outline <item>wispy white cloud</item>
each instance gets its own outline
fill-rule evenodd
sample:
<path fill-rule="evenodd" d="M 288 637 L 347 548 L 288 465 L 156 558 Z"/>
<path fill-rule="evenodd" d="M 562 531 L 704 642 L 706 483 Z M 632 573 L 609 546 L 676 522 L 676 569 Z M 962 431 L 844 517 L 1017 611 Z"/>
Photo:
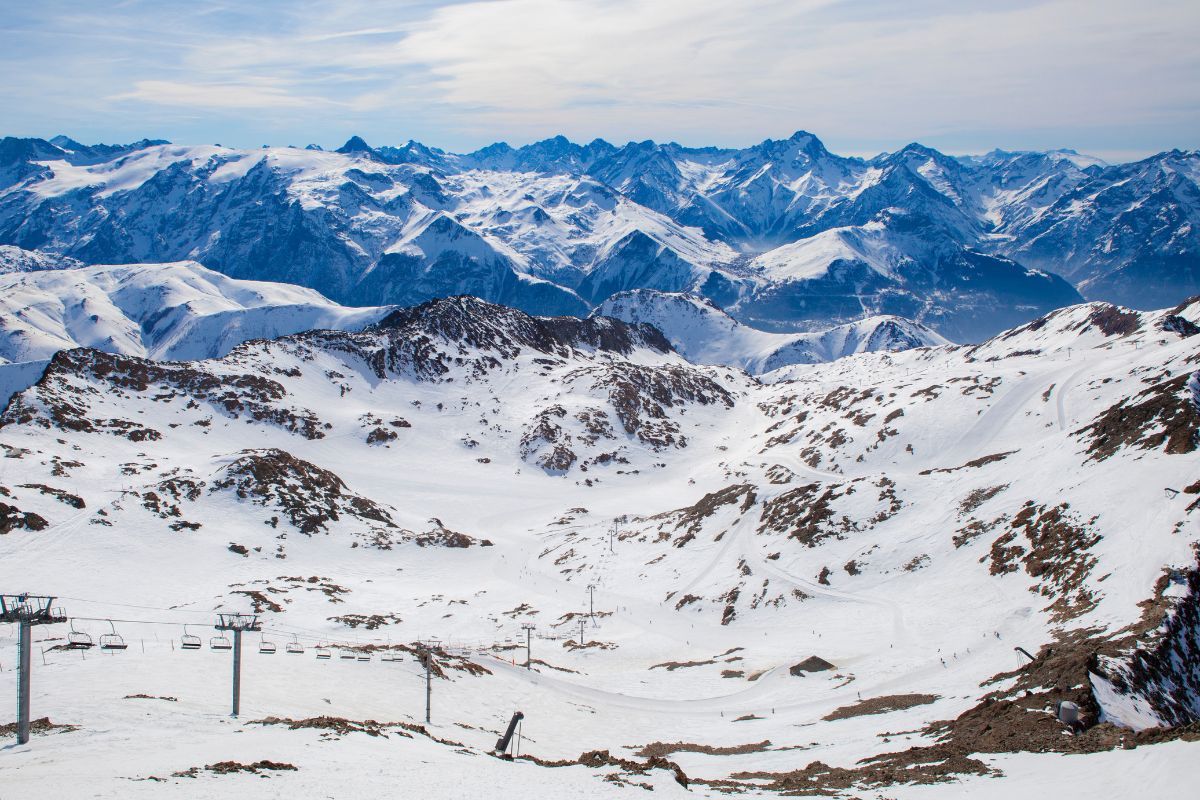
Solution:
<path fill-rule="evenodd" d="M 484 113 L 500 124 L 530 128 L 554 119 L 571 127 L 620 127 L 612 113 L 661 131 L 666 120 L 693 135 L 710 129 L 732 137 L 796 124 L 843 136 L 878 131 L 939 133 L 983 129 L 1005 132 L 1039 127 L 1098 126 L 1133 116 L 1193 114 L 1200 97 L 1200 62 L 1191 43 L 1200 21 L 1200 5 L 1170 0 L 1137 4 L 1099 0 L 1050 0 L 1034 3 L 909 4 L 907 14 L 886 13 L 892 4 L 794 0 L 747 4 L 712 0 L 622 0 L 600 3 L 577 0 L 504 0 L 454 5 L 435 12 L 426 28 L 403 39 L 398 49 L 404 60 L 426 67 L 448 103 Z"/>
<path fill-rule="evenodd" d="M 326 98 L 298 96 L 290 93 L 285 87 L 247 83 L 221 83 L 201 84 L 155 80 L 136 81 L 134 91 L 112 96 L 114 100 L 133 101 L 201 109 L 257 109 L 312 108 L 341 104 Z"/>
<path fill-rule="evenodd" d="M 384 4 L 362 0 L 243 3 L 132 0 L 99 15 L 90 3 L 68 1 L 16 12 L 0 30 L 0 67 L 22 79 L 0 88 L 0 123 L 25 131 L 37 123 L 70 127 L 72 109 L 85 110 L 87 124 L 156 122 L 204 139 L 235 136 L 336 140 L 354 131 L 392 143 L 412 136 L 459 149 L 504 137 L 518 142 L 562 132 L 576 138 L 649 138 L 739 144 L 806 127 L 845 149 L 869 151 L 920 139 L 949 148 L 1073 145 L 1111 152 L 1200 145 L 1200 52 L 1192 45 L 1200 26 L 1200 6 L 1192 0 L 1010 0 L 1001 3 L 972 0 L 473 0 Z"/>

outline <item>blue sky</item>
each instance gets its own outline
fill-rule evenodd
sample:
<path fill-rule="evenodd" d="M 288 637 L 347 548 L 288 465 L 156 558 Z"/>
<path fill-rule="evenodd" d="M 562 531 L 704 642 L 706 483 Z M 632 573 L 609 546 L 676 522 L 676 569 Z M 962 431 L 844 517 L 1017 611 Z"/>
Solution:
<path fill-rule="evenodd" d="M 818 134 L 834 152 L 869 155 L 915 140 L 953 153 L 1069 147 L 1119 161 L 1170 148 L 1200 148 L 1200 4 L 1192 0 L 995 0 L 530 0 L 239 2 L 220 0 L 95 2 L 6 0 L 0 20 L 0 134 L 46 136 L 65 133 L 85 142 L 164 138 L 186 143 L 335 145 L 356 132 L 374 144 L 401 144 L 410 138 L 458 152 L 502 139 L 516 145 L 562 133 L 579 142 L 601 137 L 620 144 L 633 138 L 738 147 L 805 129 Z"/>

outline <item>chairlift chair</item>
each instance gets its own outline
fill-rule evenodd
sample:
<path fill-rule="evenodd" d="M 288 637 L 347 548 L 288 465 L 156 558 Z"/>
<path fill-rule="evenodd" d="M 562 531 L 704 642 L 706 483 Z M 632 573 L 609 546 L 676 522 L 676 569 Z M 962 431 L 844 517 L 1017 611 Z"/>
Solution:
<path fill-rule="evenodd" d="M 267 640 L 264 638 L 260 638 L 260 644 L 258 650 L 259 654 L 275 654 L 277 649 L 276 645 L 273 641 Z"/>
<path fill-rule="evenodd" d="M 369 652 L 360 652 L 357 656 L 357 660 L 361 662 L 368 662 L 372 660 L 372 654 Z"/>
<path fill-rule="evenodd" d="M 298 640 L 298 638 L 294 636 L 293 641 L 285 645 L 285 652 L 289 654 L 304 654 L 304 649 Z"/>
<path fill-rule="evenodd" d="M 101 650 L 110 651 L 123 650 L 127 649 L 127 645 L 122 637 L 116 632 L 114 624 L 109 620 L 111 630 L 111 634 L 105 634 L 100 637 L 99 644 Z"/>
<path fill-rule="evenodd" d="M 339 655 L 340 658 L 346 660 L 352 660 L 356 658 L 356 654 L 350 650 L 343 650 Z"/>
<path fill-rule="evenodd" d="M 181 638 L 181 648 L 184 650 L 197 650 L 202 647 L 202 643 L 200 637 L 187 633 L 187 626 L 185 625 L 184 633 Z"/>
<path fill-rule="evenodd" d="M 317 645 L 315 654 L 317 659 L 324 660 L 331 659 L 331 651 L 323 646 Z"/>
<path fill-rule="evenodd" d="M 225 651 L 232 649 L 232 644 L 227 636 L 223 635 L 220 635 L 210 638 L 210 650 Z"/>
<path fill-rule="evenodd" d="M 74 629 L 73 620 L 71 622 L 71 629 L 68 635 L 68 648 L 81 650 L 93 648 L 94 644 L 92 637 L 85 632 L 81 632 Z"/>

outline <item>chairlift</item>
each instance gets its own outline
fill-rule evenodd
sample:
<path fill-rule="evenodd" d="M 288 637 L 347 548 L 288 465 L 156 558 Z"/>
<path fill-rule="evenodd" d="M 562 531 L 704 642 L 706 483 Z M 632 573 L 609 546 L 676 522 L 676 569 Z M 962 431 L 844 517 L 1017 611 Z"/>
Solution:
<path fill-rule="evenodd" d="M 277 649 L 276 644 L 272 641 L 260 637 L 260 644 L 258 650 L 259 654 L 275 654 Z"/>
<path fill-rule="evenodd" d="M 200 637 L 187 633 L 187 626 L 185 625 L 184 633 L 181 638 L 181 648 L 184 650 L 197 650 L 202 647 L 202 643 Z"/>
<path fill-rule="evenodd" d="M 294 636 L 293 641 L 285 645 L 285 652 L 289 654 L 304 654 L 304 649 L 298 640 L 298 638 Z"/>
<path fill-rule="evenodd" d="M 81 632 L 74 629 L 74 622 L 72 619 L 71 628 L 68 637 L 68 648 L 82 650 L 93 648 L 94 644 L 92 637 L 85 632 Z"/>
<path fill-rule="evenodd" d="M 111 620 L 108 620 L 110 625 L 111 630 L 111 634 L 105 634 L 100 637 L 99 644 L 101 650 L 111 651 L 127 649 L 127 645 L 122 637 L 116 632 L 115 627 Z"/>
<path fill-rule="evenodd" d="M 372 654 L 369 652 L 360 652 L 357 656 L 357 660 L 361 662 L 368 662 L 372 660 Z"/>
<path fill-rule="evenodd" d="M 353 660 L 356 658 L 356 654 L 350 650 L 342 650 L 339 655 L 340 658 L 344 660 Z"/>
<path fill-rule="evenodd" d="M 223 635 L 218 635 L 210 638 L 210 649 L 216 651 L 227 651 L 232 649 L 232 644 L 227 636 Z"/>
<path fill-rule="evenodd" d="M 326 660 L 331 659 L 331 651 L 328 649 L 320 645 L 316 646 L 316 658 L 322 660 Z"/>

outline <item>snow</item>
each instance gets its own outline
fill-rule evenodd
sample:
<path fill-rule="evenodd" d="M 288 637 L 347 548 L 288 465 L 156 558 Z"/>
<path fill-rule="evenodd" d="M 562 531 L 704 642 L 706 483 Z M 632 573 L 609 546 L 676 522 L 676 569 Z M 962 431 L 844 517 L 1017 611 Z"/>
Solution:
<path fill-rule="evenodd" d="M 777 281 L 805 280 L 823 276 L 836 261 L 852 261 L 864 263 L 883 276 L 893 275 L 893 265 L 902 258 L 887 242 L 883 227 L 876 222 L 857 228 L 835 228 L 792 243 L 783 245 L 758 256 L 750 262 L 751 269 L 757 270 L 770 280 Z"/>
<path fill-rule="evenodd" d="M 106 162 L 85 164 L 63 149 L 32 148 L 44 157 L 1 190 L 11 241 L 35 241 L 45 250 L 113 262 L 196 260 L 241 276 L 296 281 L 328 291 L 340 302 L 392 302 L 409 298 L 355 295 L 355 288 L 388 252 L 425 252 L 412 239 L 434 215 L 445 214 L 475 233 L 513 272 L 551 281 L 567 292 L 575 291 L 629 235 L 644 235 L 661 247 L 660 258 L 688 265 L 686 271 L 648 272 L 638 284 L 639 263 L 624 264 L 606 286 L 698 291 L 712 277 L 734 283 L 741 299 L 826 275 L 836 259 L 862 262 L 890 280 L 865 292 L 862 306 L 880 311 L 894 284 L 946 312 L 954 300 L 930 289 L 941 271 L 954 275 L 948 249 L 975 249 L 1067 277 L 1090 294 L 1142 307 L 1163 305 L 1191 279 L 1170 265 L 1196 248 L 1194 188 L 1200 168 L 1196 152 L 1171 151 L 1135 164 L 1109 166 L 1073 152 L 997 153 L 954 160 L 919 144 L 869 160 L 833 156 L 809 133 L 740 150 L 692 149 L 643 141 L 617 148 L 600 141 L 583 149 L 559 137 L 500 157 L 446 154 L 417 144 L 345 153 L 278 147 L 251 149 L 163 144 L 126 148 Z M 246 234 L 224 238 L 268 203 L 294 201 L 304 236 L 326 230 L 314 252 L 284 266 L 254 249 Z M 1036 281 L 1028 286 L 1030 317 L 1067 300 Z M 1124 281 L 1122 270 L 1136 264 L 1163 264 L 1164 275 L 1152 280 Z M 798 328 L 784 304 L 764 323 L 779 331 Z M 1003 297 L 1011 288 L 998 276 L 971 288 Z M 951 337 L 965 338 L 964 331 L 934 312 L 928 319 Z M 1134 241 L 1121 232 L 1137 228 L 1152 234 Z M 807 300 L 819 306 L 822 295 L 814 282 Z M 974 340 L 1014 321 L 1004 317 Z M 446 287 L 457 285 L 456 275 L 439 275 Z M 930 285 L 910 285 L 929 270 Z M 930 200 L 932 190 L 951 202 Z M 686 274 L 685 287 L 670 282 Z"/>
<path fill-rule="evenodd" d="M 216 163 L 224 158 L 245 159 L 247 155 L 216 146 L 193 146 L 157 145 L 123 155 L 112 161 L 91 165 L 76 166 L 64 160 L 40 162 L 51 169 L 52 176 L 35 184 L 32 190 L 42 197 L 55 197 L 83 188 L 99 187 L 98 196 L 105 197 L 138 188 L 166 167 L 182 162 L 188 162 L 195 168 L 206 163 Z"/>
<path fill-rule="evenodd" d="M 612 296 L 593 311 L 593 316 L 609 316 L 628 322 L 648 323 L 660 329 L 680 354 L 696 364 L 736 366 L 756 375 L 790 365 L 832 361 L 852 354 L 880 350 L 896 350 L 950 344 L 945 338 L 924 326 L 893 316 L 876 316 L 817 332 L 784 334 L 761 331 L 739 323 L 710 302 L 694 295 L 637 290 Z"/>
<path fill-rule="evenodd" d="M 271 338 L 316 328 L 356 330 L 382 318 L 390 308 L 347 308 L 335 304 L 313 290 L 286 284 L 231 279 L 191 261 L 168 264 L 107 265 L 0 275 L 0 392 L 4 397 L 35 382 L 51 355 L 60 350 L 83 346 L 114 353 L 170 360 L 220 357 L 249 339 Z"/>
<path fill-rule="evenodd" d="M 52 269 L 67 269 L 81 266 L 80 262 L 70 258 L 35 251 L 31 251 L 10 245 L 0 245 L 0 274 L 4 274 Z"/>
<path fill-rule="evenodd" d="M 698 366 L 642 347 L 627 356 L 580 348 L 553 357 L 528 347 L 477 374 L 470 360 L 496 355 L 461 341 L 431 340 L 450 355 L 450 380 L 419 381 L 406 371 L 378 373 L 353 350 L 311 338 L 249 343 L 223 360 L 194 365 L 209 374 L 266 376 L 287 390 L 281 406 L 314 410 L 329 428 L 312 440 L 155 386 L 139 391 L 65 375 L 22 396 L 32 409 L 61 379 L 92 420 L 129 419 L 161 433 L 159 441 L 7 424 L 0 440 L 29 454 L 0 459 L 5 502 L 45 516 L 51 527 L 0 536 L 0 561 L 19 571 L 21 588 L 51 594 L 95 636 L 114 624 L 132 645 L 119 655 L 51 651 L 34 668 L 34 716 L 80 725 L 80 731 L 41 736 L 0 756 L 0 780 L 8 789 L 52 789 L 56 796 L 132 796 L 165 790 L 189 796 L 315 796 L 388 791 L 408 780 L 432 797 L 476 797 L 502 790 L 548 796 L 613 797 L 635 791 L 603 780 L 612 769 L 543 769 L 486 755 L 510 713 L 525 711 L 523 750 L 553 760 L 600 748 L 628 758 L 647 742 L 691 742 L 720 746 L 772 741 L 769 749 L 737 755 L 672 754 L 689 776 L 716 780 L 741 771 L 787 771 L 817 761 L 847 768 L 872 755 L 931 743 L 917 730 L 977 705 L 990 677 L 1015 667 L 1014 644 L 1035 651 L 1055 630 L 1039 582 L 1024 572 L 989 574 L 990 536 L 955 547 L 962 498 L 983 487 L 1007 486 L 971 514 L 983 521 L 1018 512 L 1026 501 L 1068 504 L 1101 533 L 1088 583 L 1099 603 L 1070 623 L 1117 629 L 1136 619 L 1163 567 L 1191 565 L 1200 535 L 1182 500 L 1163 504 L 1162 489 L 1199 467 L 1197 454 L 1125 449 L 1106 461 L 1087 460 L 1078 430 L 1106 407 L 1145 388 L 1143 376 L 1191 372 L 1194 343 L 1154 327 L 1162 313 L 1139 315 L 1139 332 L 1117 338 L 1078 326 L 1096 309 L 1085 305 L 981 346 L 860 353 L 828 363 L 790 366 L 763 384 L 732 368 Z M 399 525 L 427 531 L 433 517 L 494 547 L 371 547 L 349 515 L 311 538 L 227 489 L 180 501 L 181 517 L 203 527 L 175 531 L 144 505 L 145 494 L 172 473 L 213 482 L 243 449 L 278 447 L 339 475 L 352 491 L 388 506 Z M 1086 796 L 1144 788 L 1180 794 L 1198 777 L 1193 743 L 1178 742 L 1086 756 L 1003 754 L 979 756 L 1006 776 L 879 788 L 886 796 Z M 425 687 L 414 662 L 316 661 L 314 644 L 406 643 L 435 636 L 492 673 L 434 681 L 432 733 L 464 745 L 440 745 L 421 736 L 320 738 L 317 732 L 250 724 L 268 715 L 421 722 Z M 587 444 L 573 414 L 589 407 L 615 414 L 603 376 L 626 363 L 680 370 L 714 381 L 734 404 L 681 402 L 662 411 L 687 439 L 686 447 L 655 447 L 616 426 L 615 439 Z M 229 655 L 177 650 L 184 623 L 206 638 L 214 609 L 249 609 L 248 591 L 258 591 L 284 610 L 265 613 L 265 636 L 281 644 L 279 654 L 260 656 L 249 638 L 241 720 L 227 720 Z M 809 547 L 763 523 L 764 504 L 808 483 L 855 488 L 833 510 L 865 525 Z M 626 460 L 552 474 L 521 458 L 520 439 L 535 415 L 554 404 L 565 408 L 562 424 L 583 457 L 616 448 Z M 667 514 L 738 482 L 754 486 L 754 503 L 720 506 L 688 540 Z M 941 699 L 908 710 L 829 721 L 822 717 L 863 697 L 932 693 Z M 267 758 L 297 765 L 296 773 L 171 778 L 176 771 L 229 759 L 246 762 Z M 538 626 L 532 655 L 566 670 L 520 668 L 521 649 L 503 649 L 527 620 Z M 584 633 L 614 648 L 570 649 L 591 583 L 601 616 Z M 387 446 L 367 446 L 364 414 L 410 421 Z M 876 391 L 861 407 L 873 417 L 860 425 L 827 397 L 842 389 Z M 0 697 L 14 693 L 11 631 L 0 631 Z M 374 630 L 345 627 L 335 615 L 396 613 L 401 620 Z M 837 670 L 793 678 L 787 668 L 815 653 Z M 78 510 L 21 484 L 68 488 L 87 502 Z M 665 772 L 643 777 L 660 796 L 685 796 Z M 815 440 L 831 425 L 846 428 L 846 444 Z M 969 459 L 1014 450 L 994 463 L 959 469 Z M 40 648 L 66 631 L 51 625 L 37 630 Z M 886 476 L 902 506 L 887 515 Z M 308 649 L 301 657 L 281 652 L 293 637 Z M 786 426 L 800 410 L 808 415 L 792 439 Z M 327 582 L 346 590 L 335 597 L 311 589 Z M 176 697 L 176 701 L 124 699 L 138 693 Z M 687 796 L 724 796 L 695 784 Z M 666 662 L 710 662 L 667 670 Z"/>

